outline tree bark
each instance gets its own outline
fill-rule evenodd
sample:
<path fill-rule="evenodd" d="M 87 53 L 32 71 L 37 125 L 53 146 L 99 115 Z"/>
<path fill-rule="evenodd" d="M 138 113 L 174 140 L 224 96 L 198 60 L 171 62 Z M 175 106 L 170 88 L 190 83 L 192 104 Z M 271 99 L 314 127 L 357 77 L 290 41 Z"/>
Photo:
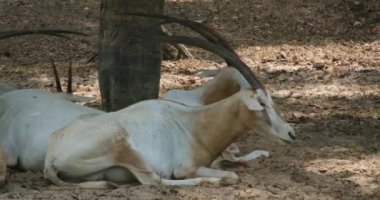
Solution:
<path fill-rule="evenodd" d="M 161 41 L 144 41 L 137 36 L 140 34 L 158 34 L 160 31 L 160 25 L 153 19 L 139 17 L 125 16 L 119 17 L 124 14 L 140 12 L 141 13 L 162 13 L 164 0 L 102 0 L 101 5 L 101 14 L 99 38 L 99 47 L 98 76 L 103 108 L 107 111 L 116 111 L 139 101 L 149 99 L 153 99 L 158 97 L 159 89 L 161 54 Z"/>

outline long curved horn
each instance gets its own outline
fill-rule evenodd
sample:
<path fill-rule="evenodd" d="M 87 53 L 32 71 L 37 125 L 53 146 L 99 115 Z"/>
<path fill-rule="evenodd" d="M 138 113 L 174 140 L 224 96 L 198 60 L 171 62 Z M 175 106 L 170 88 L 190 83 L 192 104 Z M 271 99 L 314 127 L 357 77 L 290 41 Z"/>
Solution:
<path fill-rule="evenodd" d="M 222 45 L 223 47 L 237 55 L 234 49 L 232 48 L 224 37 L 210 27 L 205 25 L 204 24 L 189 20 L 182 19 L 164 15 L 158 14 L 137 13 L 130 13 L 127 15 L 146 17 L 156 18 L 160 19 L 165 20 L 162 24 L 171 23 L 177 23 L 189 28 L 195 31 L 204 37 L 204 38 L 213 43 Z"/>
<path fill-rule="evenodd" d="M 266 90 L 264 86 L 252 72 L 247 65 L 243 62 L 235 51 L 221 35 L 211 28 L 201 23 L 189 20 L 181 19 L 164 15 L 156 14 L 132 13 L 127 15 L 132 15 L 144 17 L 149 17 L 158 18 L 166 21 L 162 23 L 178 23 L 195 31 L 201 35 L 210 42 L 219 45 L 223 47 L 230 52 L 230 55 L 234 57 L 242 63 L 245 64 L 240 66 L 236 66 L 228 60 L 223 57 L 228 65 L 237 68 L 247 80 L 253 88 L 257 88 L 262 89 L 266 94 Z M 185 39 L 183 35 L 176 39 L 180 43 L 187 42 L 185 41 L 181 42 L 180 38 Z M 186 37 L 186 40 L 191 39 L 188 37 Z M 248 76 L 252 76 L 249 79 Z M 192 45 L 191 43 L 187 45 Z M 207 49 L 209 51 L 214 52 Z"/>
<path fill-rule="evenodd" d="M 57 69 L 55 64 L 53 60 L 51 58 L 51 65 L 53 69 L 54 76 L 56 84 L 56 88 L 57 92 L 63 92 L 61 85 L 60 79 L 59 78 Z"/>
<path fill-rule="evenodd" d="M 246 64 L 237 57 L 232 53 L 219 45 L 197 38 L 185 36 L 151 36 L 150 39 L 158 38 L 162 40 L 160 41 L 171 43 L 181 43 L 186 45 L 195 46 L 204 49 L 213 53 L 221 57 L 230 63 L 243 75 L 251 86 L 252 88 L 257 89 L 262 89 L 263 85 L 261 84 L 253 73 Z"/>
<path fill-rule="evenodd" d="M 66 39 L 70 39 L 70 38 L 62 34 L 73 34 L 85 36 L 89 36 L 86 34 L 81 32 L 66 30 L 54 29 L 50 29 L 48 30 L 20 30 L 8 31 L 4 31 L 0 32 L 0 40 L 12 37 L 27 35 L 34 34 L 39 34 L 52 36 L 66 38 Z"/>
<path fill-rule="evenodd" d="M 71 94 L 73 93 L 72 88 L 72 62 L 70 59 L 68 71 L 67 88 L 66 93 Z"/>

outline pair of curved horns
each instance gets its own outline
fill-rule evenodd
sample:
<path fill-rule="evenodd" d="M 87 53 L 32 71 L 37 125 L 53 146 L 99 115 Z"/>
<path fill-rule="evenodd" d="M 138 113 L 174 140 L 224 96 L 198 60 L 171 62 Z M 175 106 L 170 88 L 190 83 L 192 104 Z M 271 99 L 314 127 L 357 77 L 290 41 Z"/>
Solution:
<path fill-rule="evenodd" d="M 195 46 L 199 47 L 216 54 L 224 59 L 228 65 L 237 69 L 246 79 L 253 89 L 262 89 L 265 93 L 266 91 L 264 86 L 249 68 L 240 58 L 235 51 L 221 35 L 211 28 L 201 23 L 189 20 L 181 19 L 169 16 L 158 14 L 132 13 L 129 13 L 128 15 L 144 17 L 156 18 L 164 20 L 161 24 L 172 23 L 177 23 L 189 28 L 193 30 L 203 36 L 207 40 L 204 40 L 197 38 L 185 36 L 148 36 L 151 37 L 159 37 L 163 42 L 174 43 L 181 43 L 187 45 Z"/>
<path fill-rule="evenodd" d="M 39 34 L 52 36 L 65 38 L 66 39 L 70 39 L 70 38 L 62 34 L 73 34 L 77 35 L 88 36 L 87 34 L 80 32 L 68 30 L 58 29 L 48 29 L 46 30 L 24 30 L 4 31 L 0 32 L 0 40 L 8 38 L 26 35 L 35 34 Z M 51 60 L 51 64 L 52 66 L 55 79 L 57 92 L 63 92 L 61 84 L 56 67 L 56 66 L 53 60 Z M 67 91 L 66 91 L 68 94 L 72 94 L 72 63 L 71 60 L 69 65 L 68 72 L 68 76 Z"/>
<path fill-rule="evenodd" d="M 57 92 L 63 92 L 61 84 L 58 73 L 56 66 L 53 60 L 51 60 L 51 64 L 53 69 L 54 76 L 56 84 L 56 88 Z M 72 63 L 71 60 L 69 65 L 68 72 L 68 77 L 67 88 L 66 93 L 71 94 L 72 94 Z"/>

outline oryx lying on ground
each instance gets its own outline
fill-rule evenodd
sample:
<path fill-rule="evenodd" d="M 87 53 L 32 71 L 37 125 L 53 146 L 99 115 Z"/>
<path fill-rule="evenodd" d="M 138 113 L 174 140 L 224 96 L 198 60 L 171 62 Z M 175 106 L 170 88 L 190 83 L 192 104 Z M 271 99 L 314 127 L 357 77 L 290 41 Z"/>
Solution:
<path fill-rule="evenodd" d="M 89 181 L 78 185 L 82 187 L 106 187 L 108 182 L 92 180 L 108 180 L 112 182 L 127 182 L 135 178 L 142 184 L 162 185 L 195 185 L 205 182 L 216 184 L 225 183 L 236 183 L 239 179 L 235 173 L 208 168 L 212 161 L 220 155 L 224 149 L 238 137 L 253 129 L 266 134 L 274 135 L 285 141 L 291 142 L 294 132 L 292 128 L 277 115 L 271 115 L 267 112 L 268 100 L 265 95 L 254 90 L 244 89 L 231 96 L 215 103 L 206 106 L 192 107 L 171 101 L 159 100 L 150 100 L 141 102 L 116 112 L 79 119 L 57 131 L 51 136 L 45 162 L 44 177 L 59 185 L 66 185 L 75 184 L 68 182 Z"/>
<path fill-rule="evenodd" d="M 56 130 L 84 115 L 103 113 L 103 112 L 90 108 L 75 104 L 59 96 L 41 90 L 33 89 L 21 89 L 6 93 L 0 97 L 0 142 L 6 156 L 8 166 L 16 166 L 21 169 L 28 170 L 42 170 L 46 152 L 49 136 Z"/>
<path fill-rule="evenodd" d="M 27 35 L 34 34 L 40 34 L 52 36 L 61 37 L 68 39 L 69 38 L 63 34 L 68 34 L 87 35 L 82 33 L 74 31 L 64 30 L 53 29 L 49 30 L 27 30 L 5 31 L 0 31 L 0 40 L 12 37 Z M 8 157 L 5 152 L 5 148 L 10 145 L 6 145 L 5 139 L 10 132 L 0 132 L 0 186 L 4 184 L 6 176 L 6 165 L 7 165 L 6 161 Z M 0 96 L 11 91 L 18 89 L 6 83 L 0 83 Z M 83 98 L 79 98 L 70 94 L 65 95 L 59 95 L 63 98 L 71 99 L 75 101 L 80 100 L 84 100 Z M 9 107 L 5 107 L 4 101 L 0 99 L 0 113 L 6 112 Z M 0 128 L 4 128 L 1 124 Z M 29 104 L 29 106 L 35 106 L 30 104 Z M 10 129 L 11 132 L 15 130 Z"/>
<path fill-rule="evenodd" d="M 72 102 L 82 102 L 90 100 L 92 98 L 73 95 L 71 86 L 72 78 L 72 67 L 70 62 L 68 73 L 68 85 L 66 94 L 62 89 L 55 64 L 52 61 L 52 66 L 56 83 L 57 93 L 51 93 L 36 89 L 15 89 L 5 93 L 0 96 L 0 144 L 4 151 L 8 166 L 16 166 L 20 169 L 27 170 L 42 170 L 47 148 L 49 136 L 56 130 L 84 115 L 90 115 L 104 112 L 98 110 L 71 103 Z M 71 106 L 66 106 L 68 104 Z"/>
<path fill-rule="evenodd" d="M 107 181 L 116 182 L 127 182 L 136 178 L 141 184 L 164 185 L 195 185 L 205 182 L 217 184 L 224 183 L 234 183 L 238 181 L 238 177 L 235 173 L 208 168 L 212 161 L 238 137 L 252 130 L 267 135 L 273 135 L 285 141 L 290 142 L 294 140 L 294 131 L 290 125 L 281 119 L 274 110 L 270 97 L 262 85 L 235 53 L 221 45 L 218 41 L 208 38 L 209 42 L 195 38 L 172 36 L 158 36 L 164 41 L 181 43 L 198 46 L 222 56 L 230 65 L 238 69 L 247 80 L 250 87 L 246 89 L 240 89 L 226 97 L 202 106 L 190 106 L 177 102 L 165 100 L 150 100 L 141 102 L 116 112 L 79 119 L 57 131 L 51 136 L 45 162 L 44 177 L 59 185 L 74 185 L 93 188 L 109 186 Z"/>

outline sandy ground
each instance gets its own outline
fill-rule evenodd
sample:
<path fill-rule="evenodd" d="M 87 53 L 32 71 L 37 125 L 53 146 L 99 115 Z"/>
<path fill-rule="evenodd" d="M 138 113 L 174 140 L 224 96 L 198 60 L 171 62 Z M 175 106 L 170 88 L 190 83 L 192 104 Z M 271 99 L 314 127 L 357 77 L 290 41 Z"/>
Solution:
<path fill-rule="evenodd" d="M 10 171 L 8 186 L 0 192 L 0 199 L 292 199 L 364 199 L 380 199 L 380 45 L 379 2 L 375 0 L 362 1 L 338 0 L 295 1 L 223 0 L 213 1 L 171 0 L 166 2 L 165 12 L 172 15 L 203 21 L 222 33 L 233 45 L 245 61 L 273 93 L 290 97 L 275 100 L 279 109 L 287 120 L 292 123 L 298 135 L 297 143 L 289 145 L 281 145 L 269 138 L 252 134 L 239 138 L 237 143 L 243 152 L 259 149 L 270 151 L 271 157 L 254 161 L 245 166 L 227 168 L 241 175 L 241 184 L 221 187 L 208 186 L 188 187 L 154 187 L 131 184 L 112 190 L 87 190 L 57 187 L 44 180 L 40 172 L 26 172 Z M 0 80 L 22 88 L 38 88 L 55 91 L 49 63 L 50 57 L 57 61 L 63 75 L 70 59 L 75 63 L 75 93 L 98 98 L 90 105 L 99 107 L 99 95 L 94 62 L 86 63 L 97 51 L 97 37 L 99 1 L 91 0 L 78 1 L 68 0 L 35 0 L 31 1 L 15 0 L 0 1 L 0 26 L 2 30 L 30 28 L 67 28 L 90 32 L 90 37 L 75 37 L 70 41 L 54 38 L 31 36 L 0 41 Z M 197 57 L 193 60 L 168 61 L 162 62 L 161 94 L 172 88 L 192 88 L 200 85 L 208 79 L 193 75 L 198 71 L 223 67 L 221 60 L 203 51 L 191 48 L 191 52 Z M 185 33 L 189 31 L 176 27 L 167 27 L 175 33 Z"/>

